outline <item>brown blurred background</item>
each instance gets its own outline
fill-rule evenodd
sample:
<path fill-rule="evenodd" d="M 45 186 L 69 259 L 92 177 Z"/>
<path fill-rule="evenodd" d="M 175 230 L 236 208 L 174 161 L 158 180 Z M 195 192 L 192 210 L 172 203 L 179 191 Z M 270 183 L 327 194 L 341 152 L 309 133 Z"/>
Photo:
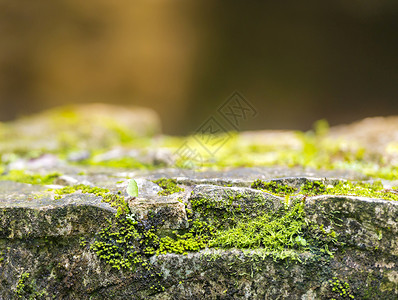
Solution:
<path fill-rule="evenodd" d="M 186 134 L 194 130 L 225 101 L 234 90 L 239 90 L 258 110 L 258 116 L 242 124 L 242 129 L 282 128 L 307 130 L 316 119 L 327 118 L 331 124 L 349 122 L 368 116 L 398 114 L 398 0 L 310 1 L 276 1 L 264 3 L 259 1 L 82 1 L 75 0 L 43 1 L 22 0 L 18 1 L 0 0 L 0 120 L 4 121 L 54 106 L 84 102 L 102 102 L 139 105 L 153 108 L 161 115 L 164 132 L 171 134 Z"/>

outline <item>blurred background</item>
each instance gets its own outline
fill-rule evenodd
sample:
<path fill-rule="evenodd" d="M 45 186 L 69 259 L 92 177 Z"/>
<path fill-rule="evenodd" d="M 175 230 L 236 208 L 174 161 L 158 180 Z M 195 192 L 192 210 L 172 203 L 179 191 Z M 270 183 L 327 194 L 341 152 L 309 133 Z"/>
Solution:
<path fill-rule="evenodd" d="M 256 129 L 309 129 L 315 120 L 326 118 L 332 125 L 350 122 L 369 116 L 398 114 L 398 1 L 391 0 L 315 1 L 276 1 L 264 3 L 259 1 L 91 1 L 63 0 L 56 1 L 0 0 L 0 121 L 5 121 L 56 106 L 76 103 L 97 102 L 150 107 L 157 111 L 162 119 L 163 131 L 168 134 L 187 134 L 194 130 L 222 104 L 237 89 L 257 110 L 258 116 L 243 123 L 241 130 Z"/>

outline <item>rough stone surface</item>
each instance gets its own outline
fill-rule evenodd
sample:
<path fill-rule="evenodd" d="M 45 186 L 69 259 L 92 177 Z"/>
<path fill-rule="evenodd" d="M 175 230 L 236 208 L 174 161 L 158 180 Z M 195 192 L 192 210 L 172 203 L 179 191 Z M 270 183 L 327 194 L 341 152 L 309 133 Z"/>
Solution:
<path fill-rule="evenodd" d="M 254 148 L 253 153 L 260 155 L 268 149 L 298 151 L 310 162 L 307 166 L 293 161 L 292 165 L 223 166 L 198 170 L 179 169 L 173 166 L 177 159 L 172 146 L 169 150 L 165 145 L 173 143 L 165 137 L 152 138 L 152 134 L 159 132 L 158 119 L 152 112 L 88 105 L 74 111 L 64 110 L 48 112 L 38 116 L 8 124 L 0 124 L 0 169 L 5 177 L 0 180 L 0 299 L 236 299 L 350 299 L 349 294 L 356 299 L 398 299 L 398 201 L 349 196 L 324 195 L 320 196 L 296 195 L 289 198 L 251 188 L 251 184 L 258 179 L 299 189 L 305 184 L 319 182 L 331 187 L 341 181 L 378 179 L 365 174 L 358 165 L 371 168 L 377 159 L 371 158 L 373 153 L 385 158 L 381 163 L 394 161 L 396 136 L 396 118 L 374 119 L 346 127 L 332 128 L 327 136 L 317 137 L 316 142 L 344 139 L 350 140 L 350 147 L 369 147 L 371 153 L 362 156 L 360 152 L 348 168 L 315 169 L 310 165 L 313 153 L 317 153 L 311 136 L 303 143 L 303 137 L 293 132 L 277 131 L 248 132 L 237 136 L 237 144 L 245 149 Z M 238 220 L 250 221 L 266 213 L 277 212 L 298 201 L 304 203 L 305 221 L 321 227 L 326 234 L 335 235 L 339 243 L 324 251 L 290 249 L 297 259 L 279 258 L 260 247 L 252 249 L 222 248 L 208 248 L 184 254 L 170 253 L 147 254 L 151 269 L 140 268 L 129 270 L 112 268 L 106 260 L 100 258 L 90 247 L 99 238 L 101 230 L 116 222 L 117 209 L 104 201 L 104 194 L 126 198 L 129 210 L 128 217 L 147 226 L 153 214 L 162 220 L 159 230 L 160 237 L 187 233 L 191 219 L 205 221 L 209 224 L 233 228 Z M 22 169 L 29 174 L 45 174 L 59 171 L 59 175 L 50 185 L 34 185 L 10 180 L 7 176 L 15 169 Z M 77 184 L 100 188 L 99 194 L 76 191 L 56 197 L 54 189 L 71 187 Z M 161 178 L 174 179 L 182 191 L 168 195 L 162 194 L 163 188 L 152 181 Z M 125 192 L 130 178 L 136 179 L 140 195 L 134 199 Z M 125 158 L 149 165 L 121 168 L 107 164 L 122 163 Z M 330 153 L 346 162 L 351 158 L 344 150 L 333 148 Z M 392 189 L 398 185 L 397 178 L 382 180 L 384 188 Z M 110 120 L 106 127 L 98 126 L 97 116 L 103 116 Z M 379 136 L 384 128 L 389 128 L 388 139 Z M 137 141 L 119 126 L 132 129 Z M 203 210 L 192 211 L 197 203 L 203 203 Z M 370 136 L 361 136 L 361 130 L 370 131 Z M 128 140 L 134 144 L 123 144 Z"/>
<path fill-rule="evenodd" d="M 11 182 L 1 182 L 2 190 L 0 205 L 0 246 L 3 259 L 0 264 L 1 287 L 0 298 L 13 299 L 17 283 L 22 273 L 29 272 L 35 280 L 35 286 L 38 291 L 45 289 L 50 298 L 99 299 L 126 299 L 204 299 L 326 299 L 334 296 L 328 280 L 337 277 L 349 282 L 351 293 L 360 299 L 396 299 L 398 295 L 398 238 L 398 203 L 391 201 L 343 196 L 325 196 L 307 197 L 306 204 L 308 218 L 324 225 L 325 230 L 335 230 L 346 244 L 345 253 L 337 252 L 331 260 L 315 258 L 310 252 L 300 254 L 303 263 L 293 263 L 275 261 L 258 250 L 246 252 L 239 250 L 208 249 L 186 255 L 170 254 L 154 256 L 150 260 L 156 269 L 163 273 L 158 279 L 166 291 L 152 292 L 149 281 L 127 271 L 122 272 L 111 268 L 86 247 L 80 247 L 81 236 L 88 241 L 93 239 L 96 231 L 103 227 L 115 212 L 108 204 L 101 202 L 101 198 L 89 194 L 75 193 L 54 201 L 44 187 Z M 185 204 L 202 197 L 210 198 L 220 210 L 233 199 L 232 205 L 243 205 L 249 208 L 252 204 L 262 200 L 262 210 L 276 209 L 282 205 L 283 198 L 245 187 L 225 187 L 218 185 L 196 185 L 191 182 L 186 191 L 168 196 L 153 195 L 158 190 L 149 182 L 139 180 L 142 195 L 147 195 L 130 201 L 130 207 L 143 218 L 148 211 L 164 211 L 164 215 L 170 217 L 165 224 L 165 229 L 180 229 L 187 226 Z M 296 185 L 303 181 L 302 177 L 293 180 L 291 176 L 288 181 Z M 224 174 L 225 181 L 229 175 Z M 95 185 L 102 186 L 92 180 Z M 126 186 L 125 182 L 118 185 Z"/>
<path fill-rule="evenodd" d="M 398 161 L 398 116 L 391 116 L 389 117 L 377 117 L 369 118 L 347 125 L 342 125 L 332 128 L 328 138 L 335 141 L 338 140 L 343 140 L 347 143 L 347 147 L 359 148 L 360 147 L 365 147 L 368 152 L 378 155 L 390 163 L 396 164 Z"/>
<path fill-rule="evenodd" d="M 0 147 L 1 152 L 20 150 L 18 151 L 30 151 L 34 150 L 38 151 L 45 149 L 48 151 L 59 151 L 66 147 L 80 147 L 93 149 L 105 146 L 118 144 L 124 140 L 136 137 L 141 137 L 152 136 L 160 132 L 160 121 L 158 117 L 152 110 L 135 107 L 123 107 L 114 105 L 96 104 L 90 104 L 78 105 L 65 108 L 58 108 L 46 111 L 42 113 L 5 124 L 0 124 L 0 137 L 2 140 Z M 72 161 L 77 158 L 71 157 Z"/>
<path fill-rule="evenodd" d="M 398 202 L 349 196 L 319 196 L 310 198 L 306 201 L 308 218 L 316 222 L 324 225 L 326 231 L 335 230 L 348 246 L 360 249 L 371 251 L 376 250 L 386 252 L 387 254 L 398 255 Z"/>

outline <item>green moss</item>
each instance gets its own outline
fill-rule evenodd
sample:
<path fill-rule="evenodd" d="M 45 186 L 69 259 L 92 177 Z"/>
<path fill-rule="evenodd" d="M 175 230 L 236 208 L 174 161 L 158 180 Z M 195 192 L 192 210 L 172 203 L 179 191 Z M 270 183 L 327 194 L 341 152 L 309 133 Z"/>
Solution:
<path fill-rule="evenodd" d="M 243 220 L 237 223 L 234 227 L 224 230 L 220 230 L 215 233 L 209 243 L 211 247 L 250 249 L 260 249 L 277 259 L 288 257 L 294 259 L 298 258 L 298 253 L 306 251 L 310 251 L 316 254 L 332 254 L 328 249 L 329 244 L 337 244 L 336 236 L 332 236 L 322 231 L 318 225 L 310 223 L 306 220 L 302 201 L 291 206 L 287 206 L 274 213 L 270 212 L 264 213 L 255 218 Z"/>
<path fill-rule="evenodd" d="M 121 157 L 123 158 L 100 161 L 96 161 L 92 159 L 90 159 L 83 161 L 79 162 L 79 164 L 85 165 L 100 166 L 112 168 L 134 169 L 153 169 L 153 166 L 149 164 L 145 164 L 138 161 L 134 158 L 130 157 Z"/>
<path fill-rule="evenodd" d="M 306 245 L 305 239 L 300 236 L 304 222 L 304 211 L 301 205 L 297 205 L 292 209 L 278 215 L 268 214 L 263 214 L 258 217 L 248 221 L 240 222 L 235 226 L 227 230 L 218 232 L 211 242 L 211 245 L 226 248 L 236 247 L 237 248 L 246 248 L 250 249 L 262 247 L 268 251 L 273 251 L 282 250 L 286 248 L 292 248 L 296 246 Z"/>
<path fill-rule="evenodd" d="M 298 191 L 297 189 L 272 182 L 266 182 L 259 180 L 255 180 L 250 187 L 262 190 L 281 196 L 294 194 L 299 195 L 311 196 L 324 195 L 337 195 L 356 196 L 388 200 L 398 201 L 398 188 L 385 189 L 380 181 L 376 181 L 372 183 L 368 182 L 361 182 L 341 181 L 334 185 L 326 185 L 320 181 L 307 181 Z"/>
<path fill-rule="evenodd" d="M 156 233 L 159 225 L 163 223 L 161 216 L 157 215 L 152 215 L 146 220 L 137 221 L 132 215 L 126 214 L 119 214 L 109 221 L 109 226 L 100 231 L 94 242 L 90 245 L 90 249 L 96 253 L 100 259 L 114 268 L 134 272 L 136 276 L 144 278 L 150 289 L 156 291 L 163 291 L 164 287 L 160 284 L 161 272 L 152 265 L 149 260 L 150 256 L 154 255 L 160 244 L 160 236 Z"/>
<path fill-rule="evenodd" d="M 348 182 L 341 182 L 336 185 L 332 187 L 327 188 L 325 193 L 335 195 L 345 195 L 358 196 L 370 198 L 374 198 L 388 200 L 398 201 L 398 190 L 394 189 L 384 189 L 382 184 L 379 180 L 373 183 L 359 182 L 355 183 L 347 181 Z"/>
<path fill-rule="evenodd" d="M 139 232 L 136 227 L 137 222 L 130 219 L 116 218 L 111 224 L 99 233 L 99 238 L 89 247 L 94 251 L 95 251 L 99 258 L 105 261 L 113 267 L 119 269 L 124 269 L 135 270 L 137 264 L 141 264 L 144 263 L 146 253 L 141 246 L 140 241 L 144 240 L 148 235 L 147 232 L 145 237 L 143 231 Z"/>
<path fill-rule="evenodd" d="M 45 289 L 43 289 L 39 291 L 38 290 L 37 286 L 34 280 L 30 280 L 30 273 L 26 272 L 22 273 L 17 283 L 16 290 L 16 294 L 18 298 L 33 300 L 40 299 L 45 299 L 48 294 Z"/>
<path fill-rule="evenodd" d="M 150 261 L 150 256 L 170 253 L 185 254 L 198 251 L 205 248 L 216 247 L 262 250 L 276 259 L 293 259 L 299 261 L 299 253 L 307 251 L 319 255 L 333 255 L 328 249 L 330 244 L 337 245 L 336 236 L 325 232 L 318 226 L 306 221 L 302 202 L 298 202 L 291 206 L 286 206 L 275 212 L 259 209 L 257 216 L 253 216 L 246 212 L 237 204 L 245 201 L 247 195 L 231 195 L 226 199 L 227 209 L 220 211 L 222 215 L 210 214 L 221 207 L 215 207 L 212 199 L 201 198 L 192 200 L 191 209 L 187 209 L 189 225 L 188 229 L 166 234 L 160 229 L 164 223 L 164 212 L 152 213 L 145 219 L 138 219 L 129 212 L 123 212 L 110 219 L 108 226 L 101 230 L 90 245 L 90 249 L 96 253 L 101 261 L 116 269 L 134 272 L 135 276 L 142 276 L 149 280 L 152 289 L 163 290 L 161 283 L 161 272 Z M 86 241 L 82 240 L 82 246 L 86 246 Z M 227 219 L 229 226 L 224 226 Z M 264 199 L 259 199 L 260 205 Z M 241 213 L 240 217 L 234 217 Z"/>
<path fill-rule="evenodd" d="M 341 280 L 340 281 L 337 277 L 333 277 L 333 280 L 329 280 L 330 287 L 332 291 L 333 294 L 339 299 L 355 299 L 355 298 L 351 293 L 350 285 L 345 281 Z M 331 299 L 335 299 L 337 298 L 333 298 Z"/>
<path fill-rule="evenodd" d="M 159 245 L 159 249 L 155 252 L 158 254 L 173 253 L 182 254 L 186 254 L 190 251 L 195 252 L 205 248 L 209 246 L 209 241 L 216 231 L 216 228 L 203 221 L 195 220 L 190 225 L 189 232 L 182 235 L 180 235 L 174 232 L 175 236 L 171 237 L 167 236 L 161 239 Z"/>
<path fill-rule="evenodd" d="M 109 193 L 109 189 L 97 187 L 94 187 L 82 184 L 78 184 L 80 185 L 67 186 L 63 188 L 52 190 L 54 189 L 49 189 L 49 190 L 54 192 L 58 197 L 56 195 L 55 199 L 59 199 L 62 195 L 76 193 L 74 192 L 80 191 L 83 193 L 95 194 L 94 195 L 103 197 Z"/>
<path fill-rule="evenodd" d="M 279 184 L 275 182 L 271 181 L 272 182 L 265 182 L 259 179 L 252 183 L 251 188 L 263 190 L 277 195 L 280 196 L 290 195 L 296 192 L 297 190 L 296 188 L 285 185 Z"/>
<path fill-rule="evenodd" d="M 329 257 L 334 255 L 329 249 L 341 247 L 337 234 L 333 231 L 328 232 L 321 226 L 310 222 L 306 218 L 302 200 L 296 200 L 293 204 L 284 206 L 277 211 L 258 209 L 265 199 L 258 199 L 258 205 L 251 208 L 240 206 L 248 196 L 243 194 L 227 194 L 222 197 L 224 201 L 216 201 L 206 197 L 191 199 L 190 208 L 187 207 L 189 226 L 187 230 L 176 231 L 170 234 L 162 235 L 159 229 L 164 223 L 162 212 L 150 214 L 148 218 L 141 220 L 136 219 L 134 215 L 130 214 L 128 205 L 114 217 L 106 228 L 101 231 L 90 247 L 104 262 L 119 270 L 123 269 L 136 272 L 143 272 L 153 278 L 156 287 L 160 275 L 150 263 L 149 258 L 153 255 L 169 253 L 185 254 L 191 251 L 198 251 L 205 248 L 217 247 L 226 248 L 236 248 L 244 250 L 257 249 L 266 255 L 270 255 L 275 259 L 291 259 L 300 261 L 299 254 L 305 252 Z M 280 195 L 289 195 L 293 193 L 300 195 L 311 196 L 329 193 L 334 194 L 346 194 L 350 193 L 372 195 L 387 193 L 380 183 L 358 183 L 342 182 L 334 186 L 326 186 L 322 181 L 310 181 L 306 183 L 299 189 L 256 181 L 252 186 Z M 84 186 L 65 187 L 61 192 L 71 192 L 78 190 L 95 194 L 101 196 L 105 199 L 111 195 L 107 189 L 96 188 Z M 162 179 L 155 182 L 167 190 L 179 191 L 175 180 L 166 180 Z M 339 294 L 351 296 L 344 284 L 335 286 Z M 112 202 L 118 202 L 113 198 Z"/>
<path fill-rule="evenodd" d="M 116 194 L 110 193 L 109 189 L 97 187 L 94 187 L 82 184 L 78 184 L 80 185 L 67 186 L 63 188 L 52 190 L 54 189 L 49 189 L 49 191 L 53 191 L 55 195 L 54 200 L 62 198 L 63 195 L 67 194 L 71 194 L 79 191 L 83 193 L 92 194 L 96 196 L 102 197 L 102 201 L 108 203 L 113 207 L 117 208 L 117 214 L 120 214 L 129 212 L 128 205 L 121 191 Z"/>
<path fill-rule="evenodd" d="M 152 181 L 160 186 L 163 190 L 159 192 L 158 191 L 158 195 L 168 195 L 182 191 L 185 189 L 178 187 L 177 183 L 175 179 L 163 178 L 160 179 Z"/>
<path fill-rule="evenodd" d="M 211 212 L 218 210 L 210 199 L 203 198 L 193 199 L 192 210 L 187 210 L 189 215 L 190 229 L 188 233 L 181 235 L 176 234 L 172 237 L 165 237 L 160 240 L 160 247 L 156 254 L 170 252 L 184 254 L 190 251 L 197 251 L 204 248 L 211 247 L 249 249 L 261 249 L 276 259 L 297 258 L 299 252 L 310 251 L 318 255 L 333 255 L 328 249 L 330 244 L 337 245 L 336 233 L 328 233 L 317 225 L 310 223 L 306 220 L 302 201 L 290 206 L 286 206 L 274 213 L 261 211 L 256 217 L 247 213 L 238 215 L 242 208 L 232 205 L 244 195 L 237 195 L 231 199 L 231 208 L 218 215 Z"/>
<path fill-rule="evenodd" d="M 0 180 L 6 180 L 24 183 L 32 184 L 45 185 L 49 185 L 54 183 L 54 180 L 58 178 L 62 174 L 55 172 L 44 175 L 29 173 L 26 172 L 21 170 L 11 170 L 9 173 L 4 175 L 0 176 Z"/>
<path fill-rule="evenodd" d="M 136 135 L 127 127 L 119 124 L 110 119 L 106 120 L 105 119 L 104 125 L 115 134 L 120 144 L 127 144 L 132 142 L 136 139 Z"/>
<path fill-rule="evenodd" d="M 318 181 L 307 181 L 301 188 L 301 193 L 308 196 L 312 196 L 324 194 L 326 193 L 326 187 L 322 182 Z"/>
<path fill-rule="evenodd" d="M 192 215 L 206 221 L 209 224 L 219 229 L 227 228 L 233 226 L 241 219 L 245 219 L 246 216 L 252 215 L 257 215 L 256 211 L 260 211 L 264 209 L 266 205 L 264 207 L 264 196 L 260 194 L 256 195 L 236 194 L 231 194 L 224 190 L 223 201 L 214 201 L 214 199 L 207 197 L 202 197 L 191 199 L 191 204 L 193 211 Z M 250 198 L 253 200 L 251 205 L 247 205 L 245 199 Z"/>
<path fill-rule="evenodd" d="M 87 244 L 87 242 L 85 238 L 84 237 L 80 237 L 80 246 L 84 248 Z"/>

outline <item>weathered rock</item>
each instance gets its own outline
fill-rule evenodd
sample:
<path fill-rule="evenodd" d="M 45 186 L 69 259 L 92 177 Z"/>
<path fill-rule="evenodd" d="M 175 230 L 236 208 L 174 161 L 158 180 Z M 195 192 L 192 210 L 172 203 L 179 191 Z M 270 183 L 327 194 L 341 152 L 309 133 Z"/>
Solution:
<path fill-rule="evenodd" d="M 33 116 L 20 119 L 3 125 L 0 134 L 2 141 L 0 149 L 0 153 L 20 151 L 41 151 L 44 149 L 47 151 L 61 151 L 65 149 L 95 149 L 117 145 L 135 138 L 140 137 L 152 136 L 160 133 L 160 122 L 156 113 L 148 109 L 137 107 L 125 107 L 113 105 L 99 104 L 82 104 L 65 108 L 58 108 L 46 111 Z"/>
<path fill-rule="evenodd" d="M 369 180 L 383 177 L 383 186 L 396 196 L 398 186 L 395 155 L 398 128 L 396 118 L 373 119 L 345 127 L 331 128 L 329 132 L 320 130 L 306 134 L 286 131 L 263 131 L 238 134 L 213 156 L 206 170 L 179 169 L 172 166 L 180 159 L 175 152 L 182 145 L 183 139 L 165 137 L 147 138 L 159 132 L 158 118 L 150 111 L 98 105 L 86 105 L 68 109 L 55 110 L 22 120 L 0 125 L 0 295 L 0 299 L 330 299 L 398 299 L 398 201 L 340 195 L 311 196 L 303 187 L 316 182 L 325 186 L 323 192 L 344 180 Z M 282 248 L 266 246 L 263 240 L 249 246 L 238 246 L 239 240 L 232 238 L 237 232 L 249 238 L 256 237 L 258 232 L 267 233 L 273 243 L 283 242 Z M 267 192 L 250 188 L 257 178 L 278 187 L 289 187 L 293 195 L 285 195 L 279 191 Z M 161 187 L 151 180 L 170 178 L 185 190 Z M 137 198 L 130 197 L 125 190 L 132 177 L 138 182 L 139 194 Z M 13 182 L 41 182 L 40 177 L 50 172 L 58 172 L 47 186 Z M 229 243 L 215 243 L 214 232 L 223 234 Z M 11 169 L 25 169 L 27 173 L 19 172 L 12 174 Z M 291 218 L 283 218 L 291 212 Z"/>
<path fill-rule="evenodd" d="M 219 171 L 214 171 L 210 170 L 201 172 L 197 172 L 193 170 L 185 170 L 173 168 L 164 169 L 153 171 L 141 171 L 117 172 L 116 175 L 121 177 L 140 178 L 155 180 L 163 177 L 168 178 L 176 178 L 179 184 L 192 185 L 207 184 L 225 186 L 229 185 L 243 187 L 249 187 L 253 181 L 258 179 L 265 180 L 271 180 L 286 178 L 292 178 L 295 182 L 299 178 L 327 178 L 332 179 L 363 180 L 369 178 L 361 173 L 352 171 L 332 170 L 318 170 L 301 168 L 301 167 L 292 168 L 277 166 L 271 167 L 236 168 Z M 302 185 L 303 179 L 297 183 Z"/>
<path fill-rule="evenodd" d="M 322 224 L 327 232 L 334 230 L 348 246 L 371 252 L 376 250 L 386 252 L 387 255 L 398 256 L 398 201 L 393 201 L 347 196 L 319 196 L 306 199 L 307 214 L 308 218 L 319 224 Z"/>
<path fill-rule="evenodd" d="M 332 127 L 327 137 L 327 138 L 334 142 L 339 141 L 344 141 L 347 148 L 355 149 L 366 149 L 367 158 L 380 159 L 381 157 L 384 161 L 394 165 L 398 164 L 398 116 L 391 116 L 389 117 L 378 117 L 368 118 L 351 124 Z"/>
<path fill-rule="evenodd" d="M 193 190 L 189 199 L 190 205 L 199 208 L 202 213 L 198 213 L 199 217 L 205 219 L 209 224 L 213 224 L 216 218 L 219 223 L 221 218 L 221 226 L 230 225 L 232 221 L 235 223 L 242 215 L 246 218 L 254 218 L 260 214 L 269 211 L 277 211 L 283 204 L 283 198 L 279 197 L 260 191 L 248 188 L 234 187 L 223 187 L 208 185 L 197 185 Z"/>
<path fill-rule="evenodd" d="M 51 237 L 62 237 L 77 236 L 88 233 L 94 234 L 101 227 L 106 223 L 106 219 L 112 217 L 115 212 L 115 209 L 102 202 L 100 197 L 78 193 L 67 195 L 57 200 L 53 200 L 51 195 L 45 192 L 46 188 L 30 187 L 28 185 L 19 183 L 0 181 L 0 238 L 13 239 L 29 239 Z"/>
<path fill-rule="evenodd" d="M 300 261 L 278 260 L 260 248 L 244 251 L 237 249 L 207 249 L 185 255 L 171 253 L 151 256 L 151 270 L 122 271 L 112 268 L 88 247 L 96 238 L 96 232 L 108 225 L 116 210 L 103 202 L 100 196 L 77 192 L 53 201 L 52 192 L 43 187 L 4 181 L 0 184 L 0 299 L 13 299 L 23 274 L 29 273 L 30 277 L 24 281 L 26 288 L 24 297 L 46 298 L 37 295 L 46 292 L 48 298 L 101 299 L 279 299 L 319 299 L 338 298 L 343 290 L 359 299 L 396 299 L 398 295 L 398 255 L 397 251 L 398 207 L 397 202 L 349 196 L 318 196 L 305 198 L 305 209 L 308 220 L 322 226 L 326 232 L 336 231 L 340 242 L 346 244 L 333 249 L 333 257 L 306 252 L 297 253 Z M 218 212 L 224 215 L 232 214 L 239 219 L 239 212 L 253 218 L 266 211 L 275 211 L 283 207 L 286 199 L 246 187 L 211 185 L 195 184 L 193 179 L 183 192 L 165 196 L 158 196 L 159 186 L 147 180 L 138 179 L 141 197 L 129 201 L 131 209 L 140 220 L 149 219 L 151 213 L 164 217 L 163 229 L 184 230 L 189 222 L 186 207 L 190 208 L 194 202 L 216 216 Z M 98 187 L 113 187 L 112 192 L 125 189 L 128 181 L 116 183 L 119 179 L 103 175 L 97 175 L 89 178 Z M 278 183 L 296 186 L 316 179 L 303 177 L 275 179 Z M 336 179 L 324 179 L 325 183 L 333 183 Z M 336 280 L 347 285 L 340 289 Z M 231 175 L 218 173 L 220 177 L 227 178 Z M 212 218 L 208 214 L 201 219 Z M 197 178 L 208 176 L 196 174 Z"/>
<path fill-rule="evenodd" d="M 156 214 L 161 215 L 164 222 L 161 228 L 166 229 L 184 229 L 188 228 L 188 220 L 184 204 L 176 198 L 172 199 L 164 199 L 164 197 L 159 197 L 159 196 L 154 199 L 135 198 L 128 201 L 131 212 L 140 220 L 150 218 L 150 214 Z"/>

